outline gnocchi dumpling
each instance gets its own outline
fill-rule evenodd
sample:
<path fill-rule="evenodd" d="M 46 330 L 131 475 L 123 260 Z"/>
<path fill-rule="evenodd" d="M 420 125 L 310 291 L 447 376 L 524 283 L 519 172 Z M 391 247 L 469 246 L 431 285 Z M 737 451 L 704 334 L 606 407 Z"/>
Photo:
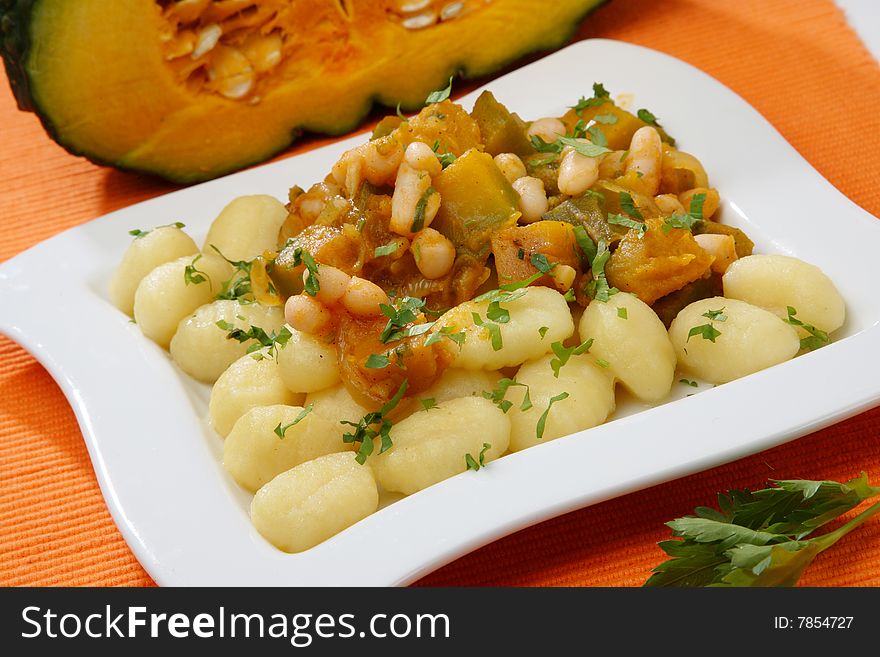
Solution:
<path fill-rule="evenodd" d="M 585 309 L 579 324 L 579 333 L 582 341 L 590 338 L 594 340 L 589 353 L 607 362 L 609 371 L 640 400 L 657 403 L 669 394 L 674 380 L 676 357 L 666 329 L 654 311 L 637 297 L 627 293 L 621 292 L 614 295 L 606 302 L 593 302 Z"/>
<path fill-rule="evenodd" d="M 286 207 L 274 197 L 266 195 L 252 195 L 237 197 L 227 205 L 212 223 L 205 241 L 203 252 L 211 253 L 218 249 L 225 257 L 235 261 L 252 259 L 266 251 L 274 251 L 277 247 L 279 231 L 288 214 Z"/>
<path fill-rule="evenodd" d="M 783 318 L 787 318 L 787 307 L 792 306 L 797 312 L 796 318 L 830 334 L 842 326 L 845 320 L 845 305 L 842 297 L 831 280 L 818 267 L 793 257 L 781 255 L 752 255 L 737 260 L 729 267 L 722 280 L 725 297 L 737 299 L 767 309 Z"/>
<path fill-rule="evenodd" d="M 245 304 L 232 300 L 218 300 L 198 308 L 193 315 L 181 320 L 170 345 L 171 356 L 183 371 L 199 381 L 212 383 L 236 360 L 245 355 L 252 342 L 242 343 L 236 340 L 227 338 L 228 332 L 217 325 L 221 321 L 240 329 L 247 330 L 252 326 L 260 327 L 269 334 L 277 334 L 284 323 L 283 311 L 278 307 L 267 307 L 257 303 Z"/>
<path fill-rule="evenodd" d="M 111 302 L 124 313 L 130 316 L 133 314 L 135 292 L 142 279 L 159 265 L 185 256 L 197 254 L 199 250 L 192 238 L 175 225 L 156 228 L 134 239 L 128 248 L 109 282 L 109 293 Z"/>
<path fill-rule="evenodd" d="M 258 490 L 251 504 L 251 519 L 257 531 L 272 544 L 286 552 L 301 552 L 311 548 L 370 515 L 378 509 L 378 489 L 370 465 L 359 465 L 350 451 L 323 456 L 299 465 L 278 475 Z"/>
<path fill-rule="evenodd" d="M 248 490 L 255 491 L 278 475 L 300 464 L 327 454 L 351 450 L 352 445 L 347 445 L 338 439 L 330 421 L 299 406 L 273 405 L 252 408 L 237 420 L 224 442 L 223 463 L 225 468 L 240 486 Z M 283 438 L 275 431 L 280 427 Z"/>
<path fill-rule="evenodd" d="M 483 392 L 493 390 L 499 378 L 499 373 L 477 370 L 447 369 L 431 387 L 418 395 L 419 399 L 433 399 L 437 404 L 455 399 L 473 396 L 482 396 Z"/>
<path fill-rule="evenodd" d="M 509 322 L 496 322 L 486 316 L 490 301 L 470 301 L 460 304 L 443 315 L 434 326 L 434 332 L 444 329 L 455 332 L 464 331 L 465 338 L 461 347 L 451 346 L 455 357 L 453 367 L 474 370 L 494 370 L 516 365 L 549 352 L 553 342 L 565 340 L 574 333 L 574 325 L 569 307 L 562 294 L 549 288 L 537 286 L 525 288 L 523 295 L 510 301 L 502 301 L 499 306 L 509 314 Z M 493 336 L 485 323 L 490 323 L 499 328 L 501 347 L 496 350 L 497 342 L 493 346 Z M 474 315 L 479 316 L 482 326 L 475 321 Z M 544 327 L 548 328 L 543 334 L 538 331 Z"/>
<path fill-rule="evenodd" d="M 202 256 L 186 256 L 158 266 L 145 276 L 138 285 L 135 295 L 133 308 L 134 318 L 144 335 L 163 347 L 167 349 L 180 321 L 191 314 L 199 307 L 210 302 L 220 289 L 223 282 L 229 279 L 232 273 L 232 267 L 220 257 L 206 254 Z M 206 279 L 200 283 L 188 282 L 186 275 L 187 267 L 194 267 Z"/>
<path fill-rule="evenodd" d="M 293 406 L 301 404 L 304 400 L 304 396 L 290 391 L 283 382 L 276 361 L 268 354 L 260 352 L 263 357 L 259 360 L 248 354 L 235 361 L 217 380 L 212 389 L 209 402 L 209 415 L 212 426 L 221 436 L 226 437 L 238 419 L 248 411 L 256 406 L 286 405 Z"/>
<path fill-rule="evenodd" d="M 422 410 L 393 425 L 390 435 L 394 446 L 382 454 L 375 454 L 368 460 L 375 470 L 377 479 L 385 490 L 410 494 L 467 470 L 466 454 L 477 460 L 485 442 L 491 446 L 484 453 L 484 462 L 497 458 L 508 449 L 511 425 L 505 414 L 490 401 L 480 397 L 467 397 L 444 402 L 428 410 Z"/>
<path fill-rule="evenodd" d="M 593 357 L 588 354 L 573 355 L 559 370 L 558 379 L 554 374 L 551 364 L 553 357 L 549 355 L 524 363 L 516 375 L 516 381 L 527 386 L 510 386 L 505 398 L 513 403 L 508 412 L 512 427 L 510 443 L 510 451 L 517 451 L 602 424 L 615 409 L 614 379 L 607 370 L 596 365 Z M 521 410 L 527 391 L 532 406 Z M 547 412 L 541 436 L 540 419 Z"/>
<path fill-rule="evenodd" d="M 335 385 L 340 379 L 340 374 L 335 344 L 289 327 L 292 336 L 279 352 L 278 358 L 281 375 L 289 389 L 295 392 L 309 393 L 319 391 Z"/>
<path fill-rule="evenodd" d="M 710 383 L 725 383 L 788 360 L 797 354 L 801 345 L 798 334 L 791 326 L 769 311 L 739 300 L 721 297 L 715 297 L 692 303 L 680 312 L 670 326 L 669 334 L 682 370 Z"/>

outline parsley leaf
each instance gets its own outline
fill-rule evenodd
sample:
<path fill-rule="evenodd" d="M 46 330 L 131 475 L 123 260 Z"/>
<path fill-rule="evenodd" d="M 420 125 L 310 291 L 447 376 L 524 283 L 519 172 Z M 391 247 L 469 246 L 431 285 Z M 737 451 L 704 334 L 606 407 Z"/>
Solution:
<path fill-rule="evenodd" d="M 648 230 L 648 226 L 646 223 L 632 219 L 623 215 L 614 213 L 609 213 L 607 219 L 608 223 L 611 224 L 619 225 L 636 230 L 639 238 L 641 239 Z"/>
<path fill-rule="evenodd" d="M 374 257 L 378 258 L 379 257 L 388 255 L 397 251 L 400 247 L 400 243 L 396 241 L 374 248 Z"/>
<path fill-rule="evenodd" d="M 579 247 L 585 256 L 587 263 L 592 263 L 597 254 L 597 249 L 595 244 L 582 225 L 578 225 L 573 228 L 574 235 Z"/>
<path fill-rule="evenodd" d="M 380 312 L 389 318 L 378 339 L 383 343 L 387 343 L 414 335 L 419 335 L 428 331 L 434 323 L 416 325 L 427 327 L 417 332 L 408 334 L 403 330 L 407 325 L 419 321 L 421 310 L 425 305 L 425 300 L 414 297 L 403 297 L 398 302 L 398 308 L 385 304 L 379 304 Z"/>
<path fill-rule="evenodd" d="M 500 327 L 497 323 L 490 321 L 484 321 L 477 312 L 473 312 L 472 317 L 475 325 L 482 327 L 489 335 L 492 347 L 494 351 L 498 351 L 502 349 L 503 345 L 503 339 L 500 331 Z"/>
<path fill-rule="evenodd" d="M 441 168 L 444 169 L 454 162 L 457 158 L 454 153 L 449 152 L 439 153 L 440 146 L 440 139 L 436 139 L 432 147 L 432 149 L 435 153 L 441 165 Z M 430 196 L 428 192 L 425 193 Z M 414 229 L 413 232 L 417 232 Z M 433 194 L 433 189 L 431 191 Z"/>
<path fill-rule="evenodd" d="M 374 450 L 374 439 L 379 437 L 381 441 L 379 453 L 387 451 L 393 445 L 390 436 L 391 423 L 386 417 L 399 403 L 408 388 L 408 380 L 404 379 L 394 396 L 378 411 L 373 411 L 366 414 L 356 423 L 349 421 L 343 421 L 339 423 L 355 427 L 354 431 L 343 435 L 343 442 L 348 443 L 362 443 L 356 456 L 356 460 L 359 464 L 363 465 Z M 378 430 L 375 425 L 379 425 Z"/>
<path fill-rule="evenodd" d="M 609 113 L 607 114 L 598 114 L 593 117 L 593 120 L 601 124 L 607 124 L 612 125 L 618 123 L 618 117 L 614 114 Z"/>
<path fill-rule="evenodd" d="M 611 151 L 606 147 L 595 143 L 583 142 L 574 138 L 566 137 L 559 137 L 556 143 L 565 146 L 570 146 L 578 153 L 587 157 L 597 157 Z"/>
<path fill-rule="evenodd" d="M 541 338 L 543 339 L 549 329 L 550 328 L 546 326 L 543 326 L 539 327 L 538 332 Z"/>
<path fill-rule="evenodd" d="M 424 346 L 429 346 L 438 342 L 444 338 L 448 339 L 457 344 L 461 350 L 467 334 L 463 330 L 456 332 L 454 328 L 447 326 L 431 334 L 427 339 Z"/>
<path fill-rule="evenodd" d="M 704 339 L 714 343 L 721 334 L 711 323 L 692 327 L 690 330 L 686 342 L 690 340 L 690 338 L 699 335 Z"/>
<path fill-rule="evenodd" d="M 295 418 L 291 423 L 284 425 L 281 422 L 275 427 L 274 432 L 281 439 L 283 439 L 287 430 L 294 426 L 304 419 L 307 415 L 313 411 L 314 405 L 313 403 L 307 405 Z"/>
<path fill-rule="evenodd" d="M 485 453 L 491 448 L 491 444 L 487 443 L 483 443 L 482 448 L 478 456 L 478 459 L 474 459 L 469 452 L 465 456 L 465 460 L 467 469 L 476 471 L 485 466 Z"/>
<path fill-rule="evenodd" d="M 619 202 L 621 209 L 633 218 L 643 220 L 644 218 L 631 195 L 631 194 L 625 191 L 621 191 L 619 194 Z"/>
<path fill-rule="evenodd" d="M 419 401 L 425 411 L 432 409 L 437 407 L 437 401 L 433 398 L 425 398 L 423 399 L 419 399 Z"/>
<path fill-rule="evenodd" d="M 812 351 L 830 343 L 830 337 L 826 332 L 822 331 L 811 325 L 805 323 L 795 317 L 797 312 L 795 308 L 787 306 L 787 316 L 786 322 L 791 325 L 800 327 L 810 335 L 800 339 L 800 348 Z"/>
<path fill-rule="evenodd" d="M 604 268 L 610 256 L 610 252 L 607 247 L 604 241 L 600 240 L 597 249 L 597 254 L 593 259 L 591 265 L 593 279 L 588 283 L 586 291 L 589 296 L 594 299 L 601 302 L 607 302 L 613 294 L 615 294 L 620 291 L 608 285 L 607 279 Z"/>
<path fill-rule="evenodd" d="M 561 152 L 563 147 L 558 141 L 550 142 L 546 142 L 540 137 L 534 134 L 530 139 L 532 146 L 537 152 L 544 153 L 552 153 L 557 154 Z"/>
<path fill-rule="evenodd" d="M 696 388 L 698 387 L 698 383 L 695 381 L 682 378 L 678 382 L 689 386 Z"/>
<path fill-rule="evenodd" d="M 493 301 L 488 306 L 486 315 L 487 319 L 500 323 L 508 323 L 510 320 L 510 315 L 508 310 L 501 307 L 499 301 Z"/>
<path fill-rule="evenodd" d="M 370 354 L 365 363 L 365 367 L 371 369 L 383 369 L 389 366 L 391 363 L 390 359 L 385 354 Z"/>
<path fill-rule="evenodd" d="M 637 117 L 644 122 L 648 124 L 654 126 L 658 126 L 657 121 L 655 115 L 646 109 L 642 108 L 637 110 Z"/>
<path fill-rule="evenodd" d="M 417 202 L 414 213 L 414 218 L 410 230 L 414 233 L 421 231 L 424 227 L 426 210 L 427 204 L 431 197 L 435 192 L 434 188 L 429 186 L 421 196 Z"/>
<path fill-rule="evenodd" d="M 268 355 L 276 357 L 279 348 L 283 348 L 292 337 L 291 331 L 285 326 L 277 332 L 267 332 L 262 328 L 252 325 L 246 331 L 224 320 L 217 320 L 216 325 L 222 330 L 227 331 L 226 339 L 235 340 L 243 344 L 250 341 L 255 342 L 247 347 L 247 353 L 252 355 L 256 360 L 260 360 L 264 357 L 257 352 L 266 347 Z"/>
<path fill-rule="evenodd" d="M 556 263 L 551 264 L 545 255 L 541 253 L 533 253 L 530 257 L 531 264 L 543 274 L 549 274 L 556 265 Z"/>
<path fill-rule="evenodd" d="M 561 401 L 569 397 L 569 393 L 563 392 L 550 398 L 549 403 L 546 409 L 540 417 L 536 425 L 536 436 L 538 440 L 542 440 L 545 430 L 546 420 L 547 420 L 549 413 L 554 403 Z"/>
<path fill-rule="evenodd" d="M 686 516 L 667 523 L 677 540 L 662 541 L 659 546 L 671 558 L 657 566 L 645 586 L 701 587 L 708 586 L 793 586 L 815 557 L 880 510 L 880 503 L 876 503 L 836 530 L 814 538 L 807 539 L 815 530 L 840 517 L 864 501 L 880 494 L 880 487 L 869 486 L 866 474 L 845 483 L 830 481 L 784 480 L 773 481 L 774 487 L 755 491 L 731 490 L 718 496 L 718 509 L 697 506 L 694 516 Z"/>
<path fill-rule="evenodd" d="M 530 389 L 528 385 L 520 383 L 511 378 L 502 378 L 496 383 L 496 387 L 491 392 L 483 391 L 481 396 L 495 403 L 505 414 L 512 407 L 513 403 L 505 398 L 509 388 L 517 386 L 525 388 L 524 396 L 520 406 L 520 410 L 525 411 L 533 407 L 530 398 Z"/>
<path fill-rule="evenodd" d="M 181 222 L 176 222 L 169 224 L 155 227 L 155 228 L 146 230 L 136 229 L 129 230 L 127 233 L 137 239 L 144 237 L 155 230 L 159 228 L 172 227 L 179 229 L 185 228 L 185 224 Z"/>
<path fill-rule="evenodd" d="M 558 378 L 562 367 L 570 360 L 571 356 L 588 353 L 594 341 L 592 337 L 579 345 L 574 347 L 565 347 L 562 342 L 552 342 L 551 349 L 556 357 L 550 360 L 550 365 L 555 377 Z"/>
<path fill-rule="evenodd" d="M 206 273 L 200 270 L 196 267 L 196 263 L 203 257 L 202 254 L 198 254 L 190 264 L 185 267 L 184 272 L 184 280 L 186 285 L 194 284 L 195 285 L 208 281 L 210 287 L 211 283 Z"/>
<path fill-rule="evenodd" d="M 617 314 L 619 318 L 624 319 L 628 319 L 628 315 L 627 308 L 623 307 L 618 307 L 617 310 Z"/>
<path fill-rule="evenodd" d="M 444 89 L 432 92 L 427 97 L 424 104 L 429 105 L 435 103 L 439 103 L 449 98 L 452 90 L 452 84 L 454 76 L 450 76 L 448 85 Z"/>

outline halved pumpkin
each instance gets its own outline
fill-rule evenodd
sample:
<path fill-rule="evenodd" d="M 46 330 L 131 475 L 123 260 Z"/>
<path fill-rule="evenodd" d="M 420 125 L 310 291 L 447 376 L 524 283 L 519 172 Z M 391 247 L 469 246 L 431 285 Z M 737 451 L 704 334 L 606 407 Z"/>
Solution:
<path fill-rule="evenodd" d="M 263 160 L 287 146 L 302 129 L 338 135 L 352 129 L 376 102 L 416 109 L 431 90 L 444 87 L 450 75 L 459 70 L 466 78 L 488 73 L 527 53 L 560 46 L 574 32 L 581 17 L 603 0 L 560 0 L 542 3 L 525 0 L 6 0 L 0 3 L 3 59 L 21 109 L 35 110 L 52 136 L 71 151 L 115 166 L 150 172 L 181 182 L 207 179 Z"/>

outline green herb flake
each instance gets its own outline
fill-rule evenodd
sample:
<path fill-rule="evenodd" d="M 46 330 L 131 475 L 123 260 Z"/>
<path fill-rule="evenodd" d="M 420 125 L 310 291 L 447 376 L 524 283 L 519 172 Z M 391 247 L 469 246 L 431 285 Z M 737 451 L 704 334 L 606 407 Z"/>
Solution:
<path fill-rule="evenodd" d="M 586 132 L 593 144 L 600 147 L 607 148 L 608 142 L 604 132 L 596 124 L 588 128 Z"/>
<path fill-rule="evenodd" d="M 376 258 L 389 255 L 397 251 L 400 246 L 400 242 L 395 241 L 379 247 L 374 248 L 374 256 Z"/>
<path fill-rule="evenodd" d="M 597 249 L 596 245 L 587 233 L 585 228 L 582 225 L 574 226 L 573 232 L 578 245 L 586 259 L 587 263 L 592 263 L 597 254 Z"/>
<path fill-rule="evenodd" d="M 609 113 L 607 114 L 598 114 L 593 117 L 593 120 L 598 123 L 603 124 L 612 125 L 618 123 L 618 117 L 614 114 Z"/>
<path fill-rule="evenodd" d="M 539 253 L 533 253 L 530 257 L 531 264 L 543 274 L 550 274 L 551 270 L 556 266 L 556 263 L 550 263 L 546 255 Z"/>
<path fill-rule="evenodd" d="M 706 193 L 698 193 L 693 195 L 689 207 L 689 216 L 693 218 L 697 221 L 703 220 L 703 207 L 706 197 Z"/>
<path fill-rule="evenodd" d="M 550 327 L 544 326 L 540 327 L 539 326 L 538 332 L 541 338 L 543 339 Z"/>
<path fill-rule="evenodd" d="M 197 285 L 206 282 L 206 281 L 211 285 L 210 281 L 206 273 L 200 270 L 196 267 L 196 263 L 203 257 L 202 254 L 197 255 L 191 263 L 184 268 L 184 280 L 186 285 Z"/>
<path fill-rule="evenodd" d="M 562 367 L 568 362 L 573 355 L 580 355 L 588 353 L 593 344 L 594 340 L 591 338 L 578 345 L 573 347 L 565 347 L 562 342 L 552 342 L 551 348 L 556 358 L 551 359 L 550 364 L 554 377 L 558 378 Z"/>
<path fill-rule="evenodd" d="M 686 342 L 690 340 L 691 337 L 700 336 L 704 339 L 709 341 L 715 343 L 717 337 L 721 336 L 721 332 L 715 329 L 713 325 L 710 323 L 697 326 L 690 329 Z"/>
<path fill-rule="evenodd" d="M 787 319 L 785 320 L 788 324 L 799 327 L 806 331 L 809 335 L 800 339 L 800 348 L 812 351 L 817 349 L 830 343 L 830 336 L 825 332 L 818 329 L 814 326 L 805 323 L 795 317 L 797 313 L 795 307 L 787 306 Z"/>
<path fill-rule="evenodd" d="M 419 399 L 419 401 L 425 411 L 428 411 L 437 407 L 437 401 L 433 398 L 426 398 L 422 399 Z"/>
<path fill-rule="evenodd" d="M 547 408 L 542 414 L 536 424 L 536 436 L 538 440 L 542 440 L 544 435 L 546 422 L 550 411 L 554 403 L 561 401 L 569 397 L 569 393 L 563 392 L 550 398 Z"/>
<path fill-rule="evenodd" d="M 365 363 L 365 367 L 371 369 L 383 369 L 389 366 L 391 363 L 390 359 L 385 354 L 370 354 Z"/>
<path fill-rule="evenodd" d="M 638 238 L 641 239 L 648 230 L 648 226 L 646 223 L 632 219 L 623 215 L 614 213 L 609 213 L 607 219 L 608 223 L 623 226 L 637 231 Z"/>
<path fill-rule="evenodd" d="M 526 411 L 533 407 L 530 398 L 530 389 L 527 384 L 519 383 L 515 379 L 507 378 L 502 378 L 496 383 L 496 387 L 491 391 L 483 391 L 482 396 L 496 404 L 501 409 L 503 413 L 507 413 L 513 404 L 505 398 L 510 387 L 524 387 L 525 389 L 523 400 L 520 405 L 520 411 Z"/>
<path fill-rule="evenodd" d="M 257 360 L 261 360 L 264 356 L 258 352 L 265 348 L 269 356 L 276 357 L 279 349 L 283 348 L 292 337 L 291 331 L 285 326 L 277 332 L 267 332 L 262 328 L 251 325 L 247 330 L 239 328 L 224 320 L 218 320 L 215 325 L 227 333 L 226 339 L 235 340 L 242 344 L 253 341 L 247 348 L 246 353 L 250 354 Z"/>
<path fill-rule="evenodd" d="M 500 330 L 500 326 L 496 323 L 492 321 L 484 321 L 477 312 L 473 312 L 472 317 L 475 325 L 482 327 L 489 335 L 492 347 L 494 351 L 498 351 L 502 349 L 503 345 L 503 339 Z"/>
<path fill-rule="evenodd" d="M 637 206 L 631 194 L 625 191 L 621 191 L 619 194 L 619 202 L 621 209 L 631 217 L 642 220 L 644 218 Z"/>
<path fill-rule="evenodd" d="M 469 452 L 465 456 L 465 460 L 467 469 L 477 471 L 484 467 L 485 467 L 485 455 L 488 450 L 491 449 L 491 444 L 487 443 L 483 443 L 482 448 L 477 459 L 474 459 Z"/>
<path fill-rule="evenodd" d="M 691 387 L 697 388 L 699 384 L 695 381 L 683 378 L 679 380 L 679 383 L 690 386 Z"/>
<path fill-rule="evenodd" d="M 378 411 L 369 412 L 356 423 L 349 421 L 343 421 L 339 423 L 355 427 L 355 431 L 343 434 L 343 442 L 348 444 L 357 443 L 362 443 L 356 455 L 356 460 L 359 464 L 363 465 L 374 450 L 374 440 L 377 436 L 381 440 L 379 454 L 383 453 L 392 447 L 392 441 L 390 437 L 391 422 L 386 417 L 399 403 L 408 389 L 408 380 L 404 379 L 394 396 Z"/>
<path fill-rule="evenodd" d="M 542 153 L 550 153 L 557 154 L 561 152 L 563 148 L 559 141 L 549 142 L 545 142 L 541 137 L 534 135 L 530 137 L 530 142 L 535 151 Z"/>
<path fill-rule="evenodd" d="M 428 105 L 445 101 L 450 97 L 452 89 L 452 84 L 454 76 L 450 76 L 448 85 L 444 89 L 433 92 L 427 96 L 424 104 Z"/>
<path fill-rule="evenodd" d="M 600 367 L 604 369 L 606 369 L 610 367 L 610 363 L 606 360 L 601 358 L 596 358 L 595 363 Z"/>
<path fill-rule="evenodd" d="M 573 138 L 565 137 L 559 137 L 556 143 L 565 146 L 570 146 L 578 153 L 587 157 L 597 157 L 612 151 L 606 147 L 593 143 L 583 142 Z"/>
<path fill-rule="evenodd" d="M 646 109 L 642 108 L 637 110 L 637 117 L 642 121 L 649 125 L 656 126 L 658 125 L 655 115 Z"/>
<path fill-rule="evenodd" d="M 591 298 L 601 302 L 607 302 L 613 294 L 619 293 L 618 289 L 608 285 L 607 279 L 604 268 L 610 256 L 610 252 L 607 247 L 604 241 L 600 240 L 597 249 L 597 254 L 591 264 L 593 280 L 588 283 L 586 291 Z"/>
<path fill-rule="evenodd" d="M 627 308 L 623 307 L 618 307 L 617 310 L 617 314 L 619 318 L 627 320 L 628 318 Z"/>
<path fill-rule="evenodd" d="M 295 418 L 291 423 L 284 425 L 281 422 L 275 427 L 274 432 L 280 439 L 283 439 L 287 430 L 294 426 L 304 419 L 307 415 L 313 411 L 314 404 L 308 404 Z"/>
<path fill-rule="evenodd" d="M 718 310 L 710 310 L 702 314 L 702 316 L 714 321 L 724 322 L 729 318 L 724 313 L 725 308 L 723 307 Z"/>

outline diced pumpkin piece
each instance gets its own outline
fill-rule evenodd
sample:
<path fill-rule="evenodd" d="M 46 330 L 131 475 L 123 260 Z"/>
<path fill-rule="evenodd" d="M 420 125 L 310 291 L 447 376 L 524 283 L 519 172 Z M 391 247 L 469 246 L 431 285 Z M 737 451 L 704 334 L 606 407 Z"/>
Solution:
<path fill-rule="evenodd" d="M 483 262 L 488 257 L 491 237 L 494 233 L 514 225 L 520 215 L 517 194 L 489 154 L 472 149 L 454 161 L 435 178 L 433 186 L 440 194 L 442 201 L 432 226 L 452 241 L 458 251 L 464 250 Z"/>
<path fill-rule="evenodd" d="M 572 224 L 559 221 L 544 221 L 522 226 L 511 227 L 492 236 L 492 246 L 499 283 L 503 284 L 526 279 L 535 274 L 538 270 L 531 261 L 531 255 L 543 254 L 550 264 L 567 265 L 580 270 L 580 257 Z M 555 287 L 553 278 L 547 274 L 536 280 L 534 284 Z"/>
<path fill-rule="evenodd" d="M 471 114 L 479 127 L 485 150 L 492 155 L 508 152 L 523 155 L 531 154 L 534 150 L 526 136 L 526 124 L 516 113 L 512 113 L 501 103 L 494 96 L 490 91 L 484 91 L 477 99 Z"/>
<path fill-rule="evenodd" d="M 641 238 L 634 229 L 625 235 L 608 261 L 605 270 L 610 285 L 634 294 L 650 305 L 661 298 L 708 274 L 713 258 L 698 245 L 690 231 L 682 229 L 674 229 L 664 232 L 662 219 L 651 218 L 646 221 L 648 229 Z"/>
<path fill-rule="evenodd" d="M 436 143 L 439 152 L 444 153 L 449 152 L 458 156 L 473 148 L 479 148 L 481 144 L 480 130 L 476 122 L 459 104 L 447 100 L 440 103 L 428 105 L 408 121 L 402 122 L 396 132 L 400 141 L 405 145 L 415 141 L 421 141 L 433 147 Z"/>
<path fill-rule="evenodd" d="M 347 224 L 341 227 L 316 225 L 309 226 L 288 241 L 275 260 L 271 273 L 273 283 L 286 297 L 302 290 L 302 275 L 304 268 L 302 264 L 294 265 L 294 254 L 297 247 L 307 251 L 317 262 L 332 266 L 351 274 L 355 273 L 361 248 L 360 235 L 353 226 Z"/>
<path fill-rule="evenodd" d="M 588 107 L 578 111 L 572 108 L 562 117 L 568 133 L 572 132 L 577 122 L 581 120 L 587 123 L 599 116 L 595 125 L 604 135 L 608 143 L 607 147 L 613 150 L 623 150 L 628 149 L 633 135 L 637 130 L 647 124 L 631 113 L 616 106 L 611 100 L 601 105 Z"/>
<path fill-rule="evenodd" d="M 570 199 L 565 201 L 544 215 L 544 220 L 565 222 L 577 226 L 582 226 L 594 242 L 604 241 L 608 245 L 618 242 L 626 232 L 626 228 L 608 223 L 603 209 L 604 203 L 604 196 L 598 193 L 588 193 L 583 196 Z"/>

